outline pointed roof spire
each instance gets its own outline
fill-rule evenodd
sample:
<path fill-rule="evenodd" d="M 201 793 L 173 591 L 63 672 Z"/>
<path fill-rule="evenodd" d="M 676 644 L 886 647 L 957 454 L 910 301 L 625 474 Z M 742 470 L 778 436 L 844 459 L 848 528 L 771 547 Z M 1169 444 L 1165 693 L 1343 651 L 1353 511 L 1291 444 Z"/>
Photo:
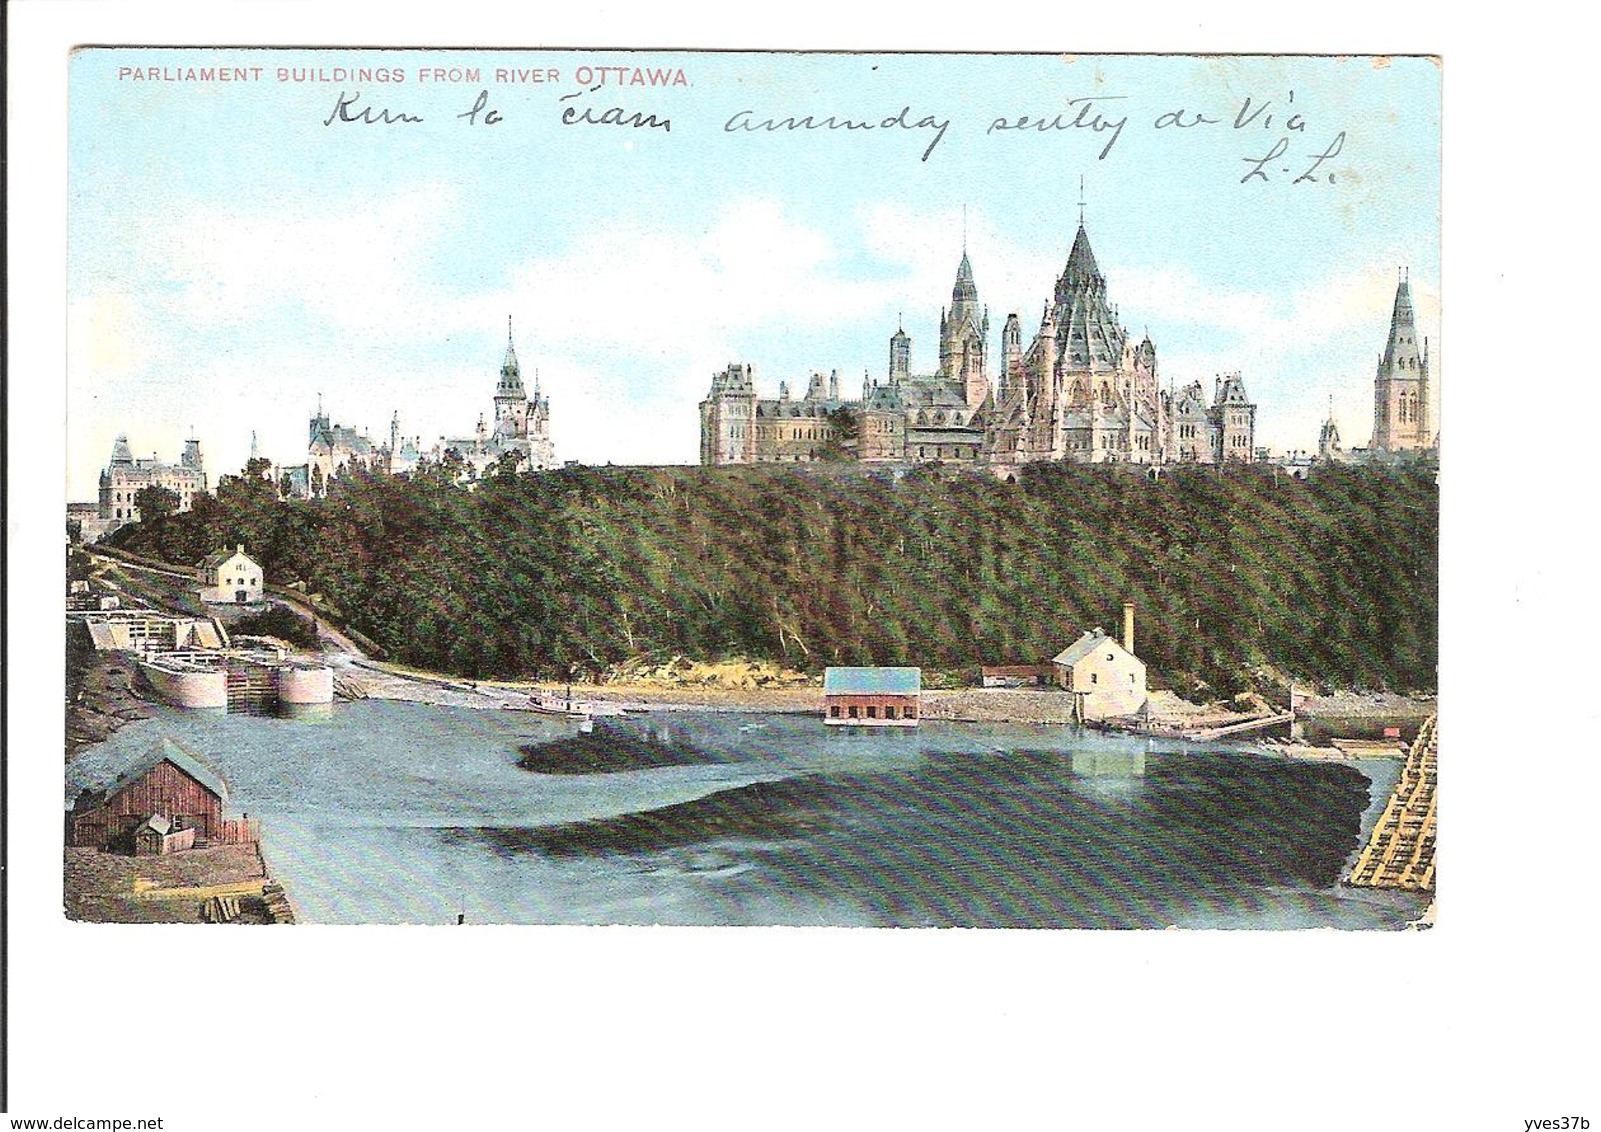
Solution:
<path fill-rule="evenodd" d="M 952 294 L 953 310 L 960 302 L 977 302 L 977 293 L 970 261 L 964 247 Z"/>
<path fill-rule="evenodd" d="M 525 395 L 520 375 L 520 370 L 512 338 L 512 318 L 508 314 L 508 333 L 506 349 L 496 390 L 496 397 L 506 397 L 517 398 Z"/>
<path fill-rule="evenodd" d="M 1079 226 L 1082 231 L 1085 220 L 1085 200 L 1084 177 L 1081 173 L 1080 180 L 1079 211 Z"/>
<path fill-rule="evenodd" d="M 1099 277 L 1099 269 L 1085 229 L 1081 224 L 1077 231 L 1064 272 L 1064 277 L 1071 286 Z"/>

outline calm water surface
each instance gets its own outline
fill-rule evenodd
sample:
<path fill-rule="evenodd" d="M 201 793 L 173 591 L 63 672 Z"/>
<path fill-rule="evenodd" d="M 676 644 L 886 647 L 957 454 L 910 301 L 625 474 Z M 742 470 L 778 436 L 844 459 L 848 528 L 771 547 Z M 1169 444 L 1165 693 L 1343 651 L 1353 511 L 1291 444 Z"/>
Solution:
<path fill-rule="evenodd" d="M 297 719 L 169 711 L 132 724 L 67 766 L 69 802 L 81 786 L 102 784 L 165 733 L 193 747 L 221 770 L 232 788 L 231 808 L 263 819 L 265 856 L 304 921 L 334 923 L 468 923 L 1100 927 L 1395 928 L 1422 913 L 1417 896 L 1342 889 L 1338 872 L 1382 807 L 1400 766 L 1392 760 L 1342 765 L 1294 763 L 1212 745 L 1201 749 L 1055 727 L 926 723 L 914 731 L 873 734 L 827 732 L 814 716 L 673 712 L 597 722 L 590 744 L 621 734 L 656 745 L 686 764 L 594 774 L 536 774 L 518 766 L 522 747 L 574 740 L 572 724 L 535 715 L 368 700 Z"/>

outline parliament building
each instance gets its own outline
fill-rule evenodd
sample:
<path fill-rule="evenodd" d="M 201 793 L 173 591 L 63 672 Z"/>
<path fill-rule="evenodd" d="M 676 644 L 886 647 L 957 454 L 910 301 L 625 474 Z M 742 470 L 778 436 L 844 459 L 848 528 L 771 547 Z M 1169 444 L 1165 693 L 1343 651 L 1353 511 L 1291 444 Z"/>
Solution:
<path fill-rule="evenodd" d="M 714 465 L 851 460 L 884 464 L 951 463 L 983 466 L 1003 476 L 1025 463 L 1040 461 L 1149 464 L 1251 462 L 1255 457 L 1256 410 L 1238 373 L 1217 376 L 1210 398 L 1199 380 L 1177 389 L 1160 386 L 1155 347 L 1148 336 L 1136 343 L 1120 322 L 1081 221 L 1064 268 L 1028 345 L 1018 314 L 1009 314 L 1002 328 L 999 366 L 991 381 L 988 310 L 981 306 L 970 260 L 963 251 L 949 307 L 940 314 L 938 370 L 928 375 L 912 372 L 912 340 L 901 327 L 890 337 L 888 369 L 882 380 L 865 376 L 859 399 L 841 399 L 838 372 L 812 375 L 803 393 L 781 381 L 777 399 L 758 398 L 752 366 L 735 362 L 713 377 L 709 396 L 701 403 L 701 464 Z"/>

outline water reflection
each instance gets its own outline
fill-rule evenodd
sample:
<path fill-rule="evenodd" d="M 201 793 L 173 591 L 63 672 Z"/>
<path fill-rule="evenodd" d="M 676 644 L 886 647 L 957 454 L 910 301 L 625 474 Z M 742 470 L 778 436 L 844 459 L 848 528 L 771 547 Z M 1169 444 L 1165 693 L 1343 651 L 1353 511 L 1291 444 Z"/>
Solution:
<path fill-rule="evenodd" d="M 1072 775 L 1103 780 L 1123 780 L 1144 778 L 1146 771 L 1146 753 L 1145 749 L 1127 750 L 1104 750 L 1087 749 L 1072 751 L 1069 756 L 1069 763 Z"/>
<path fill-rule="evenodd" d="M 1299 763 L 1056 727 L 941 724 L 883 734 L 828 731 L 810 716 L 693 713 L 597 720 L 593 734 L 579 737 L 565 721 L 517 713 L 366 701 L 296 718 L 200 717 L 171 712 L 131 725 L 68 766 L 68 795 L 100 781 L 165 733 L 201 751 L 228 778 L 235 806 L 263 818 L 266 855 L 304 918 L 313 922 L 452 922 L 464 907 L 469 922 L 928 925 L 1113 927 L 1212 926 L 1397 926 L 1418 913 L 1420 901 L 1358 899 L 1334 883 L 1373 802 L 1365 776 L 1352 766 Z"/>

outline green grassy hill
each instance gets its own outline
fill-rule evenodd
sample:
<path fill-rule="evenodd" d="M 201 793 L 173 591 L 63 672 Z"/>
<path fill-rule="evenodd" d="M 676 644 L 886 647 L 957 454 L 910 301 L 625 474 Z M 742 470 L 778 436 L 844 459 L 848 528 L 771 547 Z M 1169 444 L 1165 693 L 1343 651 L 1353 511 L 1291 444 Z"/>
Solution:
<path fill-rule="evenodd" d="M 303 580 L 400 662 L 471 676 L 565 675 L 573 666 L 595 671 L 640 655 L 751 656 L 812 670 L 834 663 L 913 664 L 947 670 L 1044 660 L 1094 625 L 1118 632 L 1123 601 L 1137 605 L 1137 647 L 1157 683 L 1191 694 L 1202 684 L 1219 693 L 1273 688 L 1285 677 L 1344 687 L 1422 690 L 1436 686 L 1438 588 L 1438 493 L 1432 473 L 1419 469 L 1329 468 L 1302 484 L 1257 468 L 1174 470 L 1156 484 L 1127 470 L 1055 464 L 1028 468 L 1018 484 L 924 468 L 897 482 L 847 466 L 824 473 L 776 469 L 587 468 L 486 478 L 471 492 L 425 470 L 411 479 L 358 475 L 336 479 L 325 502 L 278 502 L 265 482 L 230 476 L 191 512 L 119 531 L 122 546 L 190 564 L 212 549 L 244 541 L 273 581 Z"/>

